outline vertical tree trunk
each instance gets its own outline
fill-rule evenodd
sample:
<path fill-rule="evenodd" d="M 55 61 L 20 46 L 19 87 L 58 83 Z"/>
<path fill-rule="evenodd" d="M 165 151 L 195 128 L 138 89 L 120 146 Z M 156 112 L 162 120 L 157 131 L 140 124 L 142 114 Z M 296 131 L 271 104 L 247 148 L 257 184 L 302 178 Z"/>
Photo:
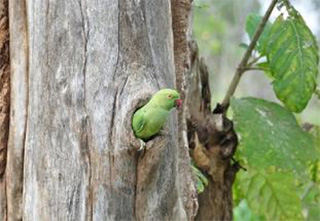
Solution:
<path fill-rule="evenodd" d="M 232 206 L 231 187 L 236 169 L 229 163 L 236 144 L 232 127 L 222 116 L 212 114 L 210 108 L 210 94 L 207 74 L 199 63 L 196 50 L 190 44 L 188 23 L 191 6 L 190 0 L 78 0 L 62 1 L 40 0 L 31 1 L 19 0 L 10 0 L 9 11 L 11 84 L 9 141 L 8 142 L 9 80 L 7 25 L 2 18 L 7 16 L 1 5 L 7 6 L 6 0 L 0 0 L 0 46 L 2 59 L 0 63 L 0 133 L 0 219 L 23 220 L 194 220 L 198 207 L 193 180 L 190 171 L 189 145 L 196 164 L 202 164 L 197 155 L 204 154 L 209 165 L 197 165 L 211 176 L 210 186 L 199 198 L 200 207 L 196 219 L 231 219 Z M 173 112 L 165 128 L 169 132 L 148 142 L 145 154 L 136 151 L 140 144 L 133 134 L 131 126 L 131 117 L 135 110 L 146 102 L 153 92 L 165 87 L 177 87 L 186 101 L 184 110 L 179 113 Z"/>
<path fill-rule="evenodd" d="M 26 19 L 26 8 L 25 1 L 15 0 L 10 0 L 9 11 L 10 41 L 11 87 L 10 110 L 10 123 L 8 147 L 8 153 L 6 173 L 7 197 L 7 209 L 8 219 L 17 220 L 21 220 L 22 216 L 23 171 L 24 167 L 24 155 L 26 131 L 27 110 L 28 92 L 28 87 L 27 83 L 28 77 L 28 45 Z"/>
<path fill-rule="evenodd" d="M 190 0 L 171 0 L 172 14 L 172 21 L 174 41 L 174 56 L 175 64 L 176 82 L 177 88 L 180 93 L 183 103 L 183 108 L 178 115 L 179 126 L 178 124 L 179 132 L 178 136 L 179 142 L 179 152 L 178 156 L 179 160 L 179 179 L 181 184 L 180 187 L 184 207 L 186 208 L 188 220 L 193 220 L 197 212 L 198 208 L 197 194 L 195 185 L 195 181 L 190 172 L 191 168 L 191 159 L 189 155 L 189 147 L 187 135 L 186 112 L 187 106 L 186 97 L 188 90 L 188 82 L 187 80 L 190 73 L 190 54 L 188 42 L 190 41 L 190 29 L 193 27 L 189 27 L 192 3 Z"/>
<path fill-rule="evenodd" d="M 168 135 L 160 136 L 147 143 L 147 150 L 144 156 L 136 151 L 140 144 L 134 137 L 131 128 L 131 117 L 136 108 L 140 105 L 153 93 L 162 87 L 175 87 L 172 28 L 169 0 L 146 1 L 115 0 L 96 1 L 92 0 L 68 1 L 55 1 L 45 0 L 27 1 L 11 0 L 10 5 L 10 29 L 12 76 L 11 119 L 7 173 L 6 180 L 8 187 L 7 199 L 8 216 L 14 220 L 132 220 L 174 220 L 186 218 L 186 211 L 182 203 L 178 178 L 178 131 L 176 114 L 173 113 L 166 127 Z"/>
<path fill-rule="evenodd" d="M 237 144 L 237 138 L 233 128 L 232 122 L 225 118 L 219 111 L 219 107 L 212 112 L 211 109 L 211 95 L 209 86 L 208 71 L 204 61 L 200 58 L 196 42 L 190 42 L 191 60 L 191 72 L 189 80 L 189 91 L 187 104 L 188 108 L 188 135 L 189 145 L 192 150 L 192 156 L 195 163 L 208 177 L 209 183 L 204 192 L 198 196 L 199 208 L 197 215 L 194 219 L 199 220 L 232 220 L 232 186 L 236 173 L 239 169 L 239 164 L 231 164 L 231 158 L 235 151 Z"/>
<path fill-rule="evenodd" d="M 186 108 L 179 113 L 179 130 L 180 168 L 185 168 L 179 173 L 183 175 L 184 183 L 190 183 L 190 177 L 184 173 L 190 165 L 188 150 L 191 148 L 192 157 L 195 164 L 209 177 L 209 184 L 203 193 L 198 196 L 198 200 L 194 199 L 193 190 L 187 189 L 185 196 L 184 205 L 188 214 L 188 219 L 205 220 L 232 220 L 232 186 L 238 167 L 237 165 L 232 165 L 230 160 L 235 150 L 237 143 L 237 139 L 232 127 L 232 123 L 220 113 L 211 113 L 211 95 L 209 85 L 209 74 L 206 66 L 200 58 L 196 42 L 193 41 L 191 36 L 192 30 L 191 0 L 171 0 L 172 5 L 174 40 L 175 62 L 177 81 L 177 87 L 182 93 L 185 103 Z M 189 132 L 187 142 L 183 139 L 185 131 Z M 187 185 L 184 185 L 184 190 L 186 190 Z M 186 125 L 186 120 L 188 123 L 188 128 Z"/>
<path fill-rule="evenodd" d="M 9 37 L 8 14 L 8 0 L 0 0 L 0 220 L 5 220 L 7 211 L 6 210 L 6 190 L 5 173 L 6 167 L 7 145 L 9 129 L 9 113 L 10 93 L 10 89 L 9 85 L 10 81 L 10 76 L 9 53 Z"/>

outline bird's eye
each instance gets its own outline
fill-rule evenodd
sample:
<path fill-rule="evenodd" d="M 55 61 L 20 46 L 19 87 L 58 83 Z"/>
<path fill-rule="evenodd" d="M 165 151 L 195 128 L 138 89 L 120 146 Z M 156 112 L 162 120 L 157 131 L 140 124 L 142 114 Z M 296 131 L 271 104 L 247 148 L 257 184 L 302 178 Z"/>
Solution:
<path fill-rule="evenodd" d="M 172 94 L 169 94 L 167 95 L 168 99 L 172 99 Z"/>

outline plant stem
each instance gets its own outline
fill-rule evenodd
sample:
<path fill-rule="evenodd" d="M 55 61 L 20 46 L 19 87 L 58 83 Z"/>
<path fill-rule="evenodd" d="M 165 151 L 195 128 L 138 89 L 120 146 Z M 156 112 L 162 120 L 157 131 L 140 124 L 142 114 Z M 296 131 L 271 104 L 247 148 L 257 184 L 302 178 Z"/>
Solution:
<path fill-rule="evenodd" d="M 263 17 L 261 22 L 259 26 L 254 35 L 253 39 L 252 39 L 248 48 L 245 54 L 237 68 L 230 85 L 223 101 L 221 105 L 222 109 L 226 112 L 230 102 L 230 99 L 233 95 L 239 83 L 241 77 L 247 67 L 248 61 L 257 42 L 264 29 L 265 26 L 278 0 L 272 0 L 272 1 L 264 16 Z"/>
<path fill-rule="evenodd" d="M 268 69 L 267 68 L 259 67 L 249 67 L 251 66 L 244 68 L 244 73 L 246 71 L 255 70 L 264 71 L 268 71 Z"/>
<path fill-rule="evenodd" d="M 261 56 L 255 57 L 257 58 L 252 59 L 252 61 L 247 64 L 248 67 L 252 66 L 254 64 L 258 61 L 260 60 L 258 59 L 260 59 L 264 56 L 259 55 Z"/>

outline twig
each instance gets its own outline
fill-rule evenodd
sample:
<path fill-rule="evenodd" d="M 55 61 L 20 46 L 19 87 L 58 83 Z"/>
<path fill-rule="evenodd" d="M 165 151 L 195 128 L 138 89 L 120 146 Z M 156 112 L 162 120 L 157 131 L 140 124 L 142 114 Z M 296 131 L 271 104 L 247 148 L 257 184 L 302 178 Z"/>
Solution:
<path fill-rule="evenodd" d="M 237 171 L 240 169 L 244 169 L 242 170 L 247 171 L 247 169 L 241 165 L 238 161 L 233 158 L 235 157 L 231 157 L 231 161 L 232 160 L 234 164 L 233 165 L 236 169 L 237 167 Z"/>
<path fill-rule="evenodd" d="M 272 0 L 272 1 L 268 9 L 263 17 L 261 22 L 259 26 L 254 35 L 253 39 L 252 39 L 248 48 L 235 73 L 232 80 L 224 99 L 221 105 L 223 110 L 226 112 L 230 102 L 230 99 L 233 95 L 240 80 L 240 79 L 246 68 L 252 52 L 259 38 L 262 33 L 267 22 L 278 0 Z"/>
<path fill-rule="evenodd" d="M 256 70 L 263 71 L 268 71 L 268 69 L 267 68 L 259 67 L 255 67 L 257 66 L 251 67 L 250 66 L 245 68 L 244 67 L 244 71 Z"/>
<path fill-rule="evenodd" d="M 250 67 L 251 66 L 261 59 L 263 56 L 259 55 L 261 56 L 259 56 L 255 58 L 251 60 L 253 61 L 248 62 L 248 64 L 246 66 Z"/>

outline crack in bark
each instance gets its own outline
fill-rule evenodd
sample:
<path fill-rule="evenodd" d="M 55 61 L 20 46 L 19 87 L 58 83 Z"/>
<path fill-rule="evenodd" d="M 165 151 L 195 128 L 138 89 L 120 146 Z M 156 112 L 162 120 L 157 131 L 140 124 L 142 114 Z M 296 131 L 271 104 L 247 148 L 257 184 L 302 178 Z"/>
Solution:
<path fill-rule="evenodd" d="M 93 193 L 92 176 L 93 170 L 92 172 L 91 150 L 91 142 L 92 138 L 90 139 L 92 135 L 92 130 L 90 117 L 87 115 L 88 111 L 86 100 L 87 100 L 86 79 L 87 66 L 88 54 L 88 44 L 90 36 L 89 35 L 90 30 L 89 21 L 86 16 L 85 9 L 82 3 L 82 0 L 80 0 L 79 3 L 80 10 L 82 21 L 82 27 L 84 43 L 84 47 L 83 56 L 84 56 L 83 63 L 82 71 L 83 77 L 84 108 L 85 120 L 85 124 L 82 129 L 82 132 L 85 137 L 84 136 L 85 147 L 84 149 L 86 150 L 85 154 L 87 158 L 88 162 L 89 170 L 89 179 L 88 177 L 89 183 L 89 201 L 90 205 L 89 212 L 89 219 L 93 221 Z"/>
<path fill-rule="evenodd" d="M 46 42 L 45 41 L 46 53 L 46 63 L 47 73 L 48 75 L 49 63 L 49 32 L 50 34 L 49 27 L 49 17 L 50 5 L 50 1 L 47 1 L 46 10 L 45 22 L 46 24 L 46 32 L 45 36 Z"/>
<path fill-rule="evenodd" d="M 84 59 L 82 71 L 84 78 L 84 92 L 86 95 L 85 79 L 86 75 L 87 61 L 88 56 L 87 54 L 87 50 L 89 38 L 89 21 L 86 19 L 84 11 L 86 9 L 84 9 L 82 4 L 82 0 L 79 1 L 80 10 L 82 21 L 83 34 L 84 40 Z M 87 24 L 87 28 L 86 26 Z"/>
<path fill-rule="evenodd" d="M 137 221 L 137 216 L 136 218 L 137 212 L 136 213 L 137 205 L 137 193 L 138 177 L 138 169 L 139 159 L 140 155 L 139 154 L 136 158 L 136 165 L 135 176 L 136 174 L 135 179 L 134 189 L 134 193 L 133 198 L 134 196 L 133 205 L 134 203 L 133 208 L 133 216 Z"/>
<path fill-rule="evenodd" d="M 129 77 L 129 75 L 126 75 L 123 85 L 120 90 L 119 97 L 121 97 L 124 90 L 127 84 Z"/>
<path fill-rule="evenodd" d="M 28 127 L 29 107 L 29 99 L 30 94 L 29 85 L 29 50 L 30 44 L 29 46 L 29 41 L 25 41 L 28 42 L 25 44 L 26 58 L 26 101 L 25 106 L 26 112 L 24 128 L 23 139 L 22 155 L 22 159 L 21 166 L 22 164 L 21 183 L 21 194 L 22 198 L 21 201 L 22 205 L 20 205 L 20 209 L 22 209 L 23 203 L 23 196 L 24 190 L 23 186 L 24 180 L 24 166 L 26 155 L 25 157 L 26 151 L 26 144 L 28 131 Z M 27 2 L 23 0 L 24 18 L 25 16 L 24 22 L 26 33 L 26 37 L 28 40 L 29 32 L 28 19 L 27 6 Z M 21 214 L 21 219 L 23 216 L 23 214 Z"/>
<path fill-rule="evenodd" d="M 82 127 L 82 136 L 84 136 L 82 141 L 80 142 L 83 143 L 84 143 L 84 148 L 80 148 L 83 149 L 85 152 L 85 157 L 87 157 L 89 170 L 89 179 L 88 177 L 89 183 L 89 192 L 88 196 L 90 205 L 89 210 L 90 208 L 89 215 L 89 219 L 92 220 L 93 220 L 93 194 L 92 187 L 93 189 L 92 180 L 92 168 L 91 153 L 90 149 L 91 143 L 90 135 L 92 135 L 92 131 L 91 122 L 89 116 L 86 116 L 85 120 L 85 124 Z"/>
<path fill-rule="evenodd" d="M 120 36 L 121 32 L 120 34 L 121 24 L 120 25 L 121 10 L 121 3 L 120 5 L 121 0 L 118 0 L 118 31 L 117 35 L 118 33 L 117 39 L 118 43 L 117 58 L 114 71 L 113 70 L 112 76 L 112 80 L 114 83 L 116 76 L 116 74 L 118 70 L 119 60 L 120 55 L 120 51 L 121 47 L 120 48 L 121 43 Z"/>
<path fill-rule="evenodd" d="M 112 108 L 111 113 L 112 113 L 111 116 L 110 127 L 111 129 L 109 135 L 109 139 L 112 147 L 114 145 L 113 140 L 113 130 L 116 112 L 116 106 L 118 98 L 118 87 L 114 96 L 114 99 Z"/>
<path fill-rule="evenodd" d="M 111 162 L 113 166 L 114 164 L 114 159 L 113 155 L 114 147 L 113 137 L 114 129 L 114 124 L 116 112 L 117 106 L 118 97 L 118 93 L 119 91 L 117 87 L 114 97 L 111 113 L 110 129 L 109 136 L 110 145 L 109 148 L 109 161 L 111 165 Z M 109 169 L 110 168 L 109 172 L 110 176 L 110 185 L 112 189 L 112 167 L 110 164 Z"/>

